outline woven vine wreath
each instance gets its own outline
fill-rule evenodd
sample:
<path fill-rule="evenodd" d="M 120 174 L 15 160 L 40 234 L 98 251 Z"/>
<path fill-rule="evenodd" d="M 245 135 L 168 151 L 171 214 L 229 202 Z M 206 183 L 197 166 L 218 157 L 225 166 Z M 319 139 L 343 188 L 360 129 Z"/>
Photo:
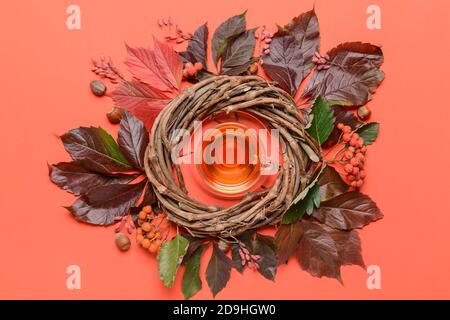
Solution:
<path fill-rule="evenodd" d="M 185 298 L 189 299 L 202 289 L 201 264 L 207 262 L 205 278 L 213 297 L 226 287 L 233 269 L 242 272 L 248 268 L 274 281 L 279 266 L 295 258 L 303 270 L 316 277 L 328 277 L 341 281 L 341 266 L 350 265 L 365 267 L 358 230 L 384 217 L 376 203 L 361 191 L 368 176 L 366 169 L 369 147 L 377 139 L 380 123 L 369 121 L 371 112 L 367 105 L 385 76 L 380 69 L 384 59 L 380 46 L 359 42 L 345 42 L 321 54 L 319 24 L 315 11 L 311 10 L 296 17 L 273 33 L 266 27 L 247 29 L 246 13 L 234 16 L 221 23 L 210 37 L 208 24 L 201 25 L 192 34 L 185 31 L 171 19 L 159 20 L 158 27 L 166 33 L 164 41 L 154 40 L 151 48 L 127 47 L 126 65 L 133 77 L 126 77 L 108 58 L 94 61 L 93 73 L 110 82 L 112 89 L 99 80 L 91 81 L 91 89 L 96 96 L 108 95 L 114 103 L 114 109 L 106 115 L 110 122 L 119 125 L 117 140 L 100 127 L 81 127 L 72 129 L 60 137 L 72 161 L 49 165 L 51 182 L 78 197 L 68 209 L 76 220 L 93 225 L 114 226 L 116 244 L 121 251 L 128 251 L 134 241 L 145 253 L 156 255 L 159 275 L 165 287 L 172 287 L 178 274 L 182 273 L 181 289 Z M 235 112 L 243 112 L 260 122 L 268 129 L 279 130 L 280 163 L 271 183 L 246 194 L 230 207 L 204 204 L 190 196 L 188 178 L 181 165 L 172 162 L 172 151 L 178 151 L 179 141 L 173 138 L 179 128 L 195 134 L 196 123 Z"/>
<path fill-rule="evenodd" d="M 145 170 L 160 204 L 167 214 L 168 219 L 183 227 L 192 235 L 201 237 L 208 236 L 226 238 L 237 236 L 248 230 L 272 224 L 278 223 L 283 213 L 291 206 L 292 202 L 309 184 L 314 169 L 307 155 L 317 162 L 321 158 L 319 146 L 305 130 L 306 120 L 291 97 L 284 91 L 273 84 L 258 76 L 215 76 L 202 81 L 192 87 L 185 90 L 163 109 L 153 125 L 145 159 Z M 184 185 L 182 174 L 178 164 L 173 164 L 170 155 L 173 145 L 170 140 L 175 130 L 183 128 L 193 129 L 193 122 L 221 112 L 229 113 L 240 110 L 248 112 L 266 121 L 269 127 L 279 130 L 283 159 L 279 174 L 273 186 L 264 190 L 249 194 L 238 203 L 228 208 L 220 208 L 216 206 L 209 206 L 190 198 Z M 172 167 L 176 167 L 177 181 L 174 177 Z"/>

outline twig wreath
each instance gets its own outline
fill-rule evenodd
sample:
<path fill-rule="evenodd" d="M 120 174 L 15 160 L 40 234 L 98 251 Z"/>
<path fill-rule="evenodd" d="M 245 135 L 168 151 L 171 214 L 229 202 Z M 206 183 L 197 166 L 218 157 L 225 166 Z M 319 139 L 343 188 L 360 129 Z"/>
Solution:
<path fill-rule="evenodd" d="M 383 216 L 376 204 L 366 195 L 360 192 L 366 178 L 367 147 L 377 139 L 379 123 L 367 121 L 372 113 L 366 104 L 385 76 L 381 69 L 383 54 L 380 47 L 368 43 L 354 42 L 343 43 L 323 54 L 319 52 L 319 23 L 314 10 L 300 15 L 273 33 L 266 26 L 247 30 L 245 13 L 230 18 L 216 28 L 208 50 L 208 24 L 201 25 L 193 34 L 184 31 L 170 18 L 158 20 L 158 26 L 166 34 L 164 43 L 154 39 L 153 49 L 127 47 L 128 55 L 125 62 L 134 78 L 128 80 L 109 58 L 94 62 L 93 72 L 109 81 L 116 87 L 106 93 L 117 104 L 107 116 L 111 123 L 120 123 L 117 141 L 101 127 L 82 127 L 73 129 L 60 137 L 73 161 L 49 165 L 50 181 L 79 197 L 68 209 L 77 220 L 94 225 L 115 225 L 117 247 L 125 252 L 131 245 L 129 234 L 134 236 L 139 246 L 157 256 L 159 273 L 164 285 L 171 288 L 181 265 L 183 270 L 182 291 L 187 300 L 203 288 L 200 272 L 201 258 L 207 247 L 213 245 L 206 272 L 206 281 L 214 296 L 226 286 L 233 268 L 242 273 L 247 266 L 271 281 L 275 279 L 278 265 L 286 263 L 292 255 L 297 259 L 302 269 L 317 277 L 331 277 L 341 281 L 340 266 L 355 264 L 364 267 L 358 230 Z M 191 130 L 195 121 L 202 121 L 212 115 L 244 111 L 261 120 L 270 128 L 279 130 L 282 160 L 272 185 L 248 193 L 235 204 L 228 207 L 205 204 L 191 197 L 178 164 L 172 161 L 170 154 L 174 146 L 171 140 L 176 130 L 182 128 Z M 101 80 L 93 80 L 91 90 L 99 97 L 108 90 Z M 207 59 L 210 51 L 217 72 L 211 72 Z M 299 86 L 313 72 L 302 93 L 297 94 Z M 169 42 L 177 46 L 188 45 L 184 51 L 175 51 Z"/>

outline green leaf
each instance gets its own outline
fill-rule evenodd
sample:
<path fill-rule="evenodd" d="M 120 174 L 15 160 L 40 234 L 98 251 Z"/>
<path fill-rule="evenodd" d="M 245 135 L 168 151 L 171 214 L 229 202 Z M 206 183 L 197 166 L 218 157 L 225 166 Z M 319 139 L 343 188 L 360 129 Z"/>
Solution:
<path fill-rule="evenodd" d="M 326 166 L 324 163 L 319 170 L 314 180 L 310 182 L 310 184 L 293 200 L 291 205 L 296 204 L 301 200 L 303 200 L 306 196 L 311 188 L 313 188 L 319 179 Z"/>
<path fill-rule="evenodd" d="M 307 131 L 320 145 L 326 141 L 332 132 L 334 127 L 334 123 L 335 119 L 329 101 L 319 96 L 315 101 L 312 108 L 312 114 L 313 116 L 311 124 Z"/>
<path fill-rule="evenodd" d="M 231 269 L 233 265 L 232 261 L 214 244 L 212 256 L 208 264 L 206 271 L 206 279 L 209 287 L 214 297 L 225 287 L 230 277 Z"/>
<path fill-rule="evenodd" d="M 201 256 L 203 251 L 203 247 L 199 247 L 188 260 L 187 260 L 182 282 L 182 291 L 185 299 L 189 299 L 193 296 L 199 291 L 201 290 L 202 286 L 202 282 L 200 276 L 200 268 Z"/>
<path fill-rule="evenodd" d="M 369 145 L 373 143 L 376 139 L 378 135 L 379 131 L 380 124 L 376 122 L 371 122 L 373 123 L 368 123 L 359 128 L 356 132 L 357 133 L 364 139 L 364 143 L 365 145 Z"/>
<path fill-rule="evenodd" d="M 242 33 L 246 31 L 246 11 L 239 15 L 234 16 L 230 18 L 221 24 L 216 30 L 213 35 L 212 40 L 212 54 L 215 65 L 217 66 L 217 63 L 222 55 L 229 42 Z"/>
<path fill-rule="evenodd" d="M 162 281 L 165 286 L 170 288 L 172 286 L 179 267 L 184 256 L 187 250 L 189 244 L 188 240 L 180 235 L 178 235 L 169 242 L 163 245 L 160 250 L 157 257 L 158 263 L 159 274 Z"/>
<path fill-rule="evenodd" d="M 305 212 L 309 215 L 311 215 L 315 207 L 319 208 L 320 204 L 320 189 L 318 185 L 314 185 L 309 191 L 303 201 L 296 205 L 292 207 L 283 215 L 282 222 L 284 224 L 290 224 L 300 220 L 303 216 Z"/>

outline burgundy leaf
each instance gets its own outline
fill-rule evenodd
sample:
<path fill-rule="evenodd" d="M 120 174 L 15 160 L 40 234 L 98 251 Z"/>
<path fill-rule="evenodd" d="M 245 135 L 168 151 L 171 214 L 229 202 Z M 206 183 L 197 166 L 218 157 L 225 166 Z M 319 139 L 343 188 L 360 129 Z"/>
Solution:
<path fill-rule="evenodd" d="M 186 261 L 196 252 L 199 247 L 201 247 L 205 240 L 206 239 L 194 237 L 188 234 L 183 234 L 183 237 L 189 240 L 189 245 L 183 259 L 182 263 L 188 262 Z"/>
<path fill-rule="evenodd" d="M 302 14 L 295 18 L 287 25 L 279 29 L 275 34 L 270 45 L 270 53 L 263 56 L 263 68 L 265 72 L 270 78 L 278 83 L 282 89 L 294 96 L 303 80 L 307 77 L 313 67 L 312 59 L 320 44 L 318 20 L 314 10 Z"/>
<path fill-rule="evenodd" d="M 344 193 L 348 190 L 348 186 L 343 180 L 333 167 L 327 166 L 324 170 L 321 176 L 318 181 L 318 185 L 320 186 L 321 201 L 323 202 L 331 199 Z"/>
<path fill-rule="evenodd" d="M 215 31 L 212 38 L 212 52 L 213 60 L 216 66 L 224 51 L 230 41 L 241 34 L 246 31 L 246 12 L 232 17 L 228 19 L 219 26 Z"/>
<path fill-rule="evenodd" d="M 357 230 L 346 231 L 333 229 L 325 225 L 321 225 L 330 235 L 333 239 L 337 248 L 339 260 L 341 265 L 356 265 L 360 266 L 365 270 L 365 264 L 361 252 L 361 242 Z"/>
<path fill-rule="evenodd" d="M 62 141 L 66 150 L 74 160 L 84 160 L 88 159 L 104 167 L 109 171 L 116 172 L 130 171 L 132 169 L 130 165 L 113 138 L 102 128 L 88 127 L 82 127 L 70 130 L 69 132 L 61 136 Z"/>
<path fill-rule="evenodd" d="M 332 228 L 343 230 L 351 230 L 357 228 L 361 228 L 366 225 L 382 218 L 383 216 L 376 204 L 368 196 L 356 191 L 344 193 L 328 201 L 322 203 L 320 207 L 313 212 L 313 216 L 321 222 Z"/>
<path fill-rule="evenodd" d="M 123 216 L 128 213 L 131 207 L 135 206 L 140 197 L 147 182 L 145 178 L 144 180 L 136 184 L 116 184 L 103 186 L 99 187 L 84 195 L 74 202 L 72 206 L 67 209 L 73 214 L 76 219 L 86 223 L 97 225 L 109 225 L 115 222 L 114 217 Z"/>
<path fill-rule="evenodd" d="M 213 252 L 210 260 L 207 267 L 206 272 L 206 279 L 209 287 L 214 297 L 225 287 L 230 277 L 231 269 L 233 265 L 232 261 L 216 246 L 218 245 L 213 245 Z"/>
<path fill-rule="evenodd" d="M 120 127 L 118 135 L 118 143 L 121 150 L 129 162 L 133 167 L 137 169 L 144 170 L 144 157 L 145 151 L 149 142 L 149 135 L 142 121 L 138 119 L 130 113 L 125 112 L 122 117 L 120 123 Z"/>
<path fill-rule="evenodd" d="M 319 225 L 306 220 L 302 220 L 303 235 L 300 241 L 296 255 L 302 269 L 310 273 L 312 276 L 319 277 L 325 276 L 326 277 L 335 278 L 342 283 L 340 272 L 340 263 L 337 248 L 333 239 L 327 231 Z"/>
<path fill-rule="evenodd" d="M 290 224 L 281 224 L 277 231 L 275 235 L 275 242 L 277 250 L 278 264 L 288 263 L 287 262 L 290 257 L 295 251 L 297 247 L 302 236 L 303 230 L 301 222 L 297 222 Z"/>
<path fill-rule="evenodd" d="M 331 50 L 327 53 L 330 59 L 328 64 L 331 68 L 320 70 L 316 69 L 311 79 L 308 83 L 302 96 L 314 99 L 315 97 L 320 96 L 349 105 L 359 106 L 365 104 L 371 99 L 373 94 L 378 86 L 384 78 L 384 73 L 378 69 L 383 62 L 383 54 L 381 48 L 372 44 L 356 42 L 342 44 Z"/>
<path fill-rule="evenodd" d="M 238 75 L 247 69 L 249 65 L 253 60 L 252 58 L 255 47 L 256 42 L 255 35 L 255 29 L 253 29 L 245 32 L 229 42 L 224 51 L 222 57 L 221 69 L 221 73 L 231 75 Z M 241 69 L 244 65 L 244 70 Z"/>
<path fill-rule="evenodd" d="M 146 84 L 135 81 L 124 82 L 113 91 L 110 95 L 117 105 L 127 110 L 132 113 L 145 123 L 147 130 L 150 130 L 155 119 L 164 106 L 168 103 L 169 99 L 166 95 L 159 91 L 150 87 Z"/>
<path fill-rule="evenodd" d="M 133 180 L 138 176 L 134 175 L 116 174 L 117 175 L 110 174 L 106 175 L 100 172 L 86 169 L 86 162 L 90 160 L 83 161 L 63 162 L 49 166 L 49 174 L 51 181 L 63 189 L 76 195 L 84 194 L 100 186 L 112 184 L 127 184 Z M 95 166 L 95 164 L 93 163 L 88 166 Z"/>
<path fill-rule="evenodd" d="M 194 64 L 197 62 L 203 63 L 202 64 L 205 69 L 207 66 L 206 61 L 208 44 L 208 27 L 207 22 L 201 26 L 194 32 L 193 37 L 189 40 L 188 45 L 186 51 L 180 53 L 181 58 L 186 62 L 190 62 Z"/>
<path fill-rule="evenodd" d="M 357 118 L 353 112 L 345 109 L 343 106 L 336 105 L 331 107 L 335 118 L 335 125 L 333 130 L 326 142 L 322 145 L 325 147 L 331 147 L 335 145 L 338 141 L 342 133 L 343 132 L 336 127 L 340 123 L 350 126 L 353 130 L 357 129 L 362 124 Z"/>
<path fill-rule="evenodd" d="M 266 278 L 273 281 L 275 278 L 278 263 L 276 253 L 276 246 L 273 237 L 266 236 L 257 234 L 255 239 L 253 243 L 253 255 L 258 255 L 261 257 L 257 261 L 259 267 L 258 272 Z"/>
<path fill-rule="evenodd" d="M 231 254 L 233 266 L 237 271 L 241 273 L 244 271 L 245 265 L 242 265 L 242 261 L 241 257 L 239 253 L 240 247 L 238 244 L 233 244 L 231 247 Z"/>

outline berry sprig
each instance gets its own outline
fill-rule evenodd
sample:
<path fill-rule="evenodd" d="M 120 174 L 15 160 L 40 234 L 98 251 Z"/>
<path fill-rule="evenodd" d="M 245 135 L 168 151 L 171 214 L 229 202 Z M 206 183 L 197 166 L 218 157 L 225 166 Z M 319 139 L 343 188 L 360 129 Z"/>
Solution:
<path fill-rule="evenodd" d="M 268 30 L 267 29 L 265 25 L 264 25 L 260 28 L 259 33 L 255 33 L 255 38 L 259 40 L 260 55 L 266 55 L 270 53 L 270 43 L 272 42 L 273 34 Z M 261 64 L 263 63 L 261 59 Z"/>
<path fill-rule="evenodd" d="M 100 61 L 92 60 L 93 66 L 94 67 L 90 70 L 100 77 L 109 79 L 111 83 L 116 84 L 120 81 L 119 80 L 125 81 L 125 80 L 122 74 L 118 68 L 114 65 L 111 59 L 112 58 L 106 58 L 102 57 L 101 56 Z"/>
<path fill-rule="evenodd" d="M 340 122 L 337 126 L 338 129 L 342 131 L 342 139 L 346 144 L 342 157 L 340 162 L 343 166 L 347 181 L 352 187 L 356 188 L 360 188 L 363 184 L 366 177 L 366 173 L 364 169 L 365 161 L 366 161 L 365 157 L 367 150 L 366 146 L 364 144 L 364 139 L 357 134 L 356 132 L 352 131 L 351 127 L 347 126 Z"/>
<path fill-rule="evenodd" d="M 185 64 L 182 72 L 183 76 L 183 78 L 187 79 L 190 78 L 194 78 L 198 75 L 196 74 L 203 69 L 203 67 L 202 63 L 198 62 L 197 61 L 194 65 L 190 62 L 189 62 Z"/>
<path fill-rule="evenodd" d="M 158 223 L 156 223 L 157 217 L 155 215 L 151 206 L 146 206 L 139 212 L 138 219 L 138 228 L 136 228 L 136 240 L 139 245 L 153 254 L 157 253 L 159 250 L 166 237 L 162 237 L 160 225 L 161 221 Z"/>
<path fill-rule="evenodd" d="M 250 269 L 255 270 L 259 270 L 260 266 L 258 262 L 261 258 L 261 256 L 257 255 L 252 255 L 243 242 L 239 242 L 239 248 L 238 252 L 241 259 L 241 263 L 243 267 L 244 266 L 247 265 Z"/>
<path fill-rule="evenodd" d="M 325 70 L 329 69 L 331 67 L 329 63 L 330 58 L 328 54 L 325 54 L 323 55 L 318 52 L 315 52 L 313 58 L 312 57 L 312 61 L 317 67 L 317 69 L 318 71 Z"/>
<path fill-rule="evenodd" d="M 116 233 L 117 233 L 121 232 L 124 227 L 127 230 L 128 234 L 132 234 L 135 229 L 136 228 L 134 223 L 133 220 L 130 215 L 125 215 L 127 216 L 118 216 L 114 218 L 114 221 L 117 223 L 113 226 L 115 227 L 114 229 Z"/>
<path fill-rule="evenodd" d="M 175 42 L 176 44 L 180 44 L 184 42 L 185 41 L 192 39 L 192 33 L 188 32 L 184 32 L 178 24 L 174 22 L 174 21 L 171 17 L 167 17 L 169 18 L 158 19 L 157 23 L 160 29 L 164 30 L 167 34 L 166 33 L 165 39 L 170 42 L 171 41 Z"/>

